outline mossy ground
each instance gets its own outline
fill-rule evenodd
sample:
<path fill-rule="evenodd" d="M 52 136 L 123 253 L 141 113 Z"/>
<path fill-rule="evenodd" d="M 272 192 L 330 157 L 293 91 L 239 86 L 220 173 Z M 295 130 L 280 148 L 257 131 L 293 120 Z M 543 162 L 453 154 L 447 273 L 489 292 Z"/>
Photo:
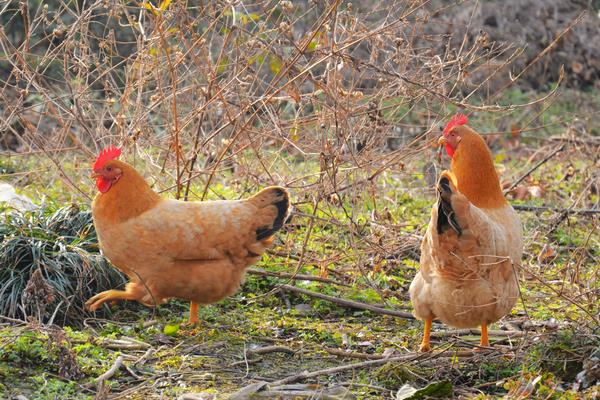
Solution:
<path fill-rule="evenodd" d="M 341 307 L 326 301 L 276 290 L 289 279 L 250 275 L 236 296 L 202 309 L 200 326 L 176 329 L 187 318 L 187 305 L 176 300 L 155 310 L 132 304 L 117 305 L 110 319 L 88 319 L 84 325 L 65 329 L 64 338 L 57 343 L 48 327 L 7 321 L 0 326 L 0 398 L 22 394 L 32 399 L 92 399 L 98 394 L 94 379 L 110 368 L 120 354 L 126 365 L 107 381 L 110 398 L 145 399 L 170 399 L 187 392 L 209 392 L 221 399 L 256 380 L 276 380 L 305 370 L 310 371 L 363 361 L 328 353 L 327 349 L 343 349 L 362 354 L 405 353 L 417 350 L 422 326 L 420 322 Z M 495 352 L 391 364 L 320 376 L 309 382 L 346 385 L 357 398 L 387 398 L 405 383 L 420 387 L 434 381 L 452 381 L 455 397 L 495 398 L 507 395 L 537 398 L 594 398 L 600 387 L 577 392 L 570 389 L 585 360 L 600 344 L 597 322 L 600 285 L 598 214 L 569 214 L 561 219 L 561 211 L 520 211 L 525 233 L 525 253 L 520 274 L 522 298 L 511 314 L 493 328 L 520 329 L 527 334 L 519 338 L 492 337 Z M 425 228 L 434 199 L 427 167 L 436 154 L 428 149 L 399 168 L 392 168 L 365 185 L 318 200 L 292 187 L 296 210 L 292 222 L 279 234 L 274 249 L 255 266 L 271 272 L 294 272 L 328 278 L 329 282 L 294 280 L 295 286 L 333 296 L 410 311 L 407 289 L 418 265 L 418 245 Z M 594 148 L 573 142 L 525 179 L 524 185 L 542 187 L 542 197 L 512 200 L 517 205 L 588 209 L 597 204 L 598 160 Z M 50 161 L 34 156 L 2 159 L 1 172 L 25 194 L 50 207 L 71 202 L 87 204 L 88 200 L 57 176 Z M 560 114 L 578 100 L 547 108 L 543 123 L 558 124 L 544 135 L 524 133 L 518 138 L 502 133 L 491 144 L 503 180 L 512 182 L 539 160 L 536 151 L 543 147 L 547 153 L 561 143 L 547 140 L 567 126 Z M 208 198 L 236 198 L 246 196 L 252 187 L 243 175 L 222 172 L 210 186 Z M 277 154 L 270 154 L 280 175 L 311 177 L 319 171 L 318 164 L 298 161 L 292 153 L 284 160 Z M 60 164 L 76 185 L 91 197 L 95 189 L 86 176 L 89 160 L 70 158 Z M 479 336 L 464 334 L 434 339 L 434 346 L 451 352 L 472 348 Z M 156 189 L 169 188 L 170 182 L 153 167 L 136 162 L 136 167 L 152 176 Z M 252 355 L 253 349 L 274 344 L 288 347 L 295 352 Z M 76 363 L 79 376 L 66 378 L 60 363 Z M 473 124 L 483 132 L 494 131 L 494 120 L 479 119 Z M 117 349 L 128 337 L 144 343 L 135 349 Z M 358 183 L 367 169 L 345 175 L 346 184 Z M 192 198 L 201 196 L 204 185 L 191 185 Z M 528 96 L 515 92 L 509 103 L 525 102 Z M 591 133 L 598 129 L 589 119 L 581 119 Z M 592 95 L 586 105 L 591 108 L 598 100 Z M 447 327 L 435 324 L 434 331 L 448 331 Z M 252 168 L 252 160 L 242 167 Z"/>

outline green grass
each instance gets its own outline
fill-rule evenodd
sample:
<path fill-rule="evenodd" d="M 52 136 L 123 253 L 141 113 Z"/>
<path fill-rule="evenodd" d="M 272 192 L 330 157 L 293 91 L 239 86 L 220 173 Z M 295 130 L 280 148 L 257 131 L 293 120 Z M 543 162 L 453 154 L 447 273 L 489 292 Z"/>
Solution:
<path fill-rule="evenodd" d="M 202 324 L 194 329 L 182 328 L 165 334 L 165 326 L 175 326 L 186 319 L 188 304 L 176 300 L 156 309 L 120 303 L 107 320 L 95 320 L 82 327 L 82 302 L 92 293 L 122 284 L 119 275 L 99 256 L 88 210 L 89 200 L 58 178 L 47 160 L 29 156 L 2 158 L 0 170 L 21 191 L 45 206 L 38 212 L 20 214 L 5 209 L 0 227 L 0 256 L 12 266 L 0 270 L 0 281 L 5 283 L 5 295 L 0 298 L 1 314 L 17 315 L 22 292 L 34 270 L 45 265 L 45 279 L 56 288 L 57 298 L 42 319 L 46 322 L 60 300 L 74 304 L 67 314 L 61 307 L 54 322 L 66 326 L 64 347 L 73 353 L 83 377 L 78 381 L 59 376 L 58 354 L 44 328 L 4 326 L 0 334 L 0 397 L 14 396 L 19 391 L 41 399 L 92 398 L 95 389 L 85 390 L 79 387 L 107 370 L 121 352 L 128 355 L 127 365 L 147 382 L 130 398 L 172 398 L 191 391 L 209 391 L 222 398 L 254 380 L 262 378 L 278 379 L 303 370 L 315 370 L 361 361 L 331 356 L 325 348 L 343 348 L 358 353 L 380 354 L 390 348 L 401 353 L 418 348 L 422 323 L 344 308 L 308 296 L 277 292 L 265 295 L 287 279 L 249 275 L 240 291 L 230 298 L 201 309 Z M 393 364 L 320 378 L 321 383 L 350 382 L 357 398 L 385 398 L 407 381 L 416 388 L 450 379 L 457 395 L 461 389 L 479 398 L 497 398 L 532 385 L 531 398 L 591 398 L 594 388 L 576 394 L 569 390 L 588 353 L 600 344 L 592 316 L 597 314 L 599 239 L 596 216 L 570 216 L 551 231 L 559 213 L 547 212 L 520 212 L 525 234 L 524 271 L 520 271 L 522 299 L 507 319 L 517 324 L 528 317 L 539 326 L 525 338 L 511 342 L 517 350 L 491 358 L 445 359 L 434 365 L 423 363 Z M 418 266 L 418 247 L 435 199 L 424 170 L 435 152 L 429 150 L 407 159 L 403 168 L 393 168 L 378 176 L 371 184 L 322 199 L 314 210 L 315 192 L 301 188 L 315 182 L 321 166 L 313 159 L 263 150 L 264 162 L 281 176 L 306 177 L 292 193 L 296 214 L 287 228 L 278 235 L 274 249 L 255 266 L 274 272 L 295 272 L 323 276 L 345 285 L 308 281 L 295 281 L 296 286 L 334 296 L 410 311 L 407 290 Z M 592 149 L 570 148 L 536 170 L 524 184 L 544 186 L 543 198 L 512 201 L 516 204 L 559 207 L 591 208 L 599 199 L 588 187 L 596 175 Z M 512 182 L 531 167 L 526 161 L 548 136 L 564 132 L 567 118 L 581 117 L 584 124 L 591 124 L 589 108 L 598 103 L 598 94 L 590 93 L 584 107 L 581 95 L 567 91 L 530 126 L 563 121 L 538 131 L 523 132 L 517 147 L 508 147 L 508 132 L 492 145 L 503 180 Z M 246 197 L 259 186 L 251 177 L 229 172 L 216 173 L 206 197 L 210 199 Z M 93 195 L 93 183 L 87 176 L 90 160 L 68 156 L 61 164 L 67 174 L 86 194 Z M 534 114 L 520 109 L 511 114 L 477 114 L 472 117 L 473 125 L 483 132 L 496 132 L 505 120 L 531 119 Z M 108 348 L 104 340 L 118 340 L 126 336 L 148 343 L 156 351 L 138 364 L 134 364 L 147 350 L 118 350 Z M 259 357 L 244 355 L 249 348 L 274 344 L 288 346 L 297 352 L 293 355 L 274 353 L 260 356 L 261 361 L 247 365 L 234 363 Z M 136 166 L 160 190 L 172 186 L 172 180 L 155 167 L 136 159 Z M 110 380 L 110 390 L 118 394 L 140 383 L 123 369 Z M 341 174 L 345 185 L 366 178 L 369 170 L 349 170 Z M 471 334 L 458 341 L 450 338 L 436 341 L 435 345 L 452 345 L 453 350 L 478 339 Z M 261 171 L 250 151 L 236 160 L 248 170 Z M 84 279 L 84 291 L 76 290 L 83 264 L 94 266 L 93 278 Z M 206 176 L 202 176 L 191 184 L 191 200 L 202 196 Z M 506 101 L 512 103 L 530 101 L 533 94 L 512 91 Z M 556 255 L 550 259 L 539 258 L 548 245 Z M 75 200 L 79 207 L 58 207 Z M 553 321 L 561 329 L 547 328 Z M 269 182 L 264 176 L 260 187 Z"/>

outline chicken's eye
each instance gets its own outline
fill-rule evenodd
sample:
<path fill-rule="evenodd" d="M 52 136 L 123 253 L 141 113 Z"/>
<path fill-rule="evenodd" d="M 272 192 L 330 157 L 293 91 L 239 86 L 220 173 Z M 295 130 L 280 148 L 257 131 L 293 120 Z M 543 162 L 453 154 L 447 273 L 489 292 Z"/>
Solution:
<path fill-rule="evenodd" d="M 109 166 L 106 168 L 108 172 L 112 171 L 112 167 Z"/>

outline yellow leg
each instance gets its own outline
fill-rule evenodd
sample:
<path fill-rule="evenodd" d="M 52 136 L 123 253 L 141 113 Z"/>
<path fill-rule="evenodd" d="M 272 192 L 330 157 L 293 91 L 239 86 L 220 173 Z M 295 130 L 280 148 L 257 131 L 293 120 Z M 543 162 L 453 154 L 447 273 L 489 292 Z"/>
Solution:
<path fill-rule="evenodd" d="M 190 304 L 190 311 L 189 320 L 187 324 L 185 324 L 190 326 L 198 323 L 199 322 L 198 313 L 199 307 L 198 303 L 192 302 Z"/>
<path fill-rule="evenodd" d="M 115 303 L 120 300 L 138 300 L 139 294 L 128 291 L 114 290 L 107 290 L 109 291 L 102 292 L 94 296 L 87 301 L 85 305 L 87 309 L 91 311 L 95 311 L 102 306 L 103 303 L 108 302 Z"/>
<path fill-rule="evenodd" d="M 489 341 L 487 325 L 486 323 L 485 323 L 481 325 L 481 333 L 480 346 L 483 347 L 488 347 L 490 346 Z"/>
<path fill-rule="evenodd" d="M 431 350 L 430 345 L 430 337 L 432 322 L 432 318 L 426 318 L 425 323 L 423 337 L 419 350 L 422 352 L 427 352 Z"/>

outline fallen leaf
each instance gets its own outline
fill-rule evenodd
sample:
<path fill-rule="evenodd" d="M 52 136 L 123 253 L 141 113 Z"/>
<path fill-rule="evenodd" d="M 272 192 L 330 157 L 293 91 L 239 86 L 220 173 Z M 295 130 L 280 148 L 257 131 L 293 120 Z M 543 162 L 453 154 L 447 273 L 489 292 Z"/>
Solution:
<path fill-rule="evenodd" d="M 180 329 L 180 325 L 178 324 L 172 324 L 174 325 L 166 324 L 163 329 L 163 333 L 168 336 L 175 336 L 179 330 Z"/>
<path fill-rule="evenodd" d="M 550 245 L 546 244 L 545 243 L 542 249 L 538 255 L 537 259 L 539 263 L 544 263 L 548 262 L 552 260 L 557 256 L 556 252 Z"/>
<path fill-rule="evenodd" d="M 424 388 L 420 389 L 416 389 L 410 385 L 406 384 L 400 388 L 396 394 L 396 400 L 413 400 L 431 397 L 447 397 L 452 396 L 453 390 L 452 382 L 447 381 L 443 381 L 439 382 L 435 382 L 430 384 Z"/>
<path fill-rule="evenodd" d="M 513 199 L 518 200 L 527 200 L 533 198 L 542 198 L 544 195 L 544 188 L 538 185 L 528 186 L 522 185 L 518 185 L 517 187 L 511 190 L 509 194 L 511 195 Z"/>
<path fill-rule="evenodd" d="M 511 126 L 511 135 L 513 138 L 517 138 L 520 137 L 521 133 L 521 128 L 517 125 L 516 124 Z"/>
<path fill-rule="evenodd" d="M 511 194 L 514 200 L 523 200 L 527 199 L 528 195 L 528 192 L 526 187 L 522 185 L 519 185 L 511 191 Z"/>
<path fill-rule="evenodd" d="M 533 185 L 535 186 L 529 186 L 528 189 L 528 193 L 530 194 L 531 198 L 542 198 L 544 194 L 544 190 L 541 186 L 537 185 Z"/>
<path fill-rule="evenodd" d="M 572 69 L 574 73 L 579 74 L 583 71 L 584 67 L 582 64 L 576 61 L 573 61 L 571 64 L 571 69 Z"/>

